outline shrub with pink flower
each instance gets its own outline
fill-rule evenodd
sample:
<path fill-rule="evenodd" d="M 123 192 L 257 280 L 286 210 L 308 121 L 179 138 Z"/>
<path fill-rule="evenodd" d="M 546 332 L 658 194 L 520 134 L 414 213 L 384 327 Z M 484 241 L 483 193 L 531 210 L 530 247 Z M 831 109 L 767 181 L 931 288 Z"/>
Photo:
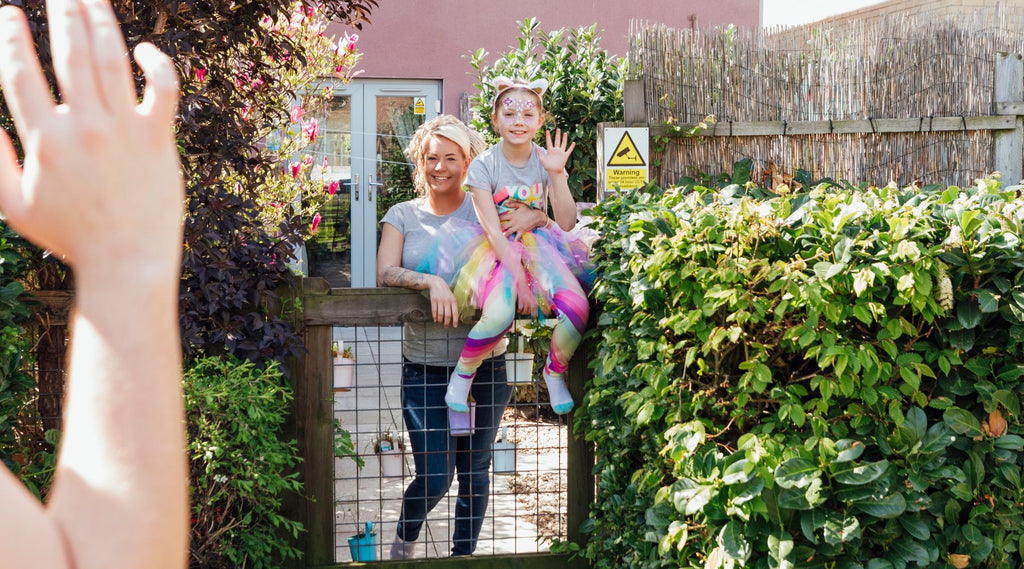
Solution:
<path fill-rule="evenodd" d="M 280 87 L 275 93 L 264 93 L 271 103 L 265 108 L 250 108 L 244 115 L 255 125 L 265 125 L 266 151 L 281 159 L 282 167 L 274 174 L 258 180 L 247 179 L 243 192 L 256 200 L 260 207 L 260 221 L 271 235 L 284 219 L 297 214 L 308 220 L 315 219 L 314 215 L 338 190 L 337 182 L 327 183 L 328 162 L 314 164 L 313 155 L 321 137 L 323 117 L 334 93 L 333 84 L 348 81 L 355 73 L 354 68 L 362 55 L 354 49 L 359 36 L 347 34 L 339 39 L 324 35 L 329 20 L 318 4 L 306 6 L 297 1 L 286 18 L 264 18 L 261 24 L 267 34 L 284 34 L 290 38 L 300 49 L 269 63 L 281 70 Z M 251 77 L 241 70 L 236 75 L 236 83 L 254 91 L 260 90 L 264 83 L 260 77 Z M 320 222 L 307 222 L 311 232 Z M 298 98 L 292 98 L 291 93 L 299 93 Z M 275 116 L 281 118 L 273 121 L 267 119 Z M 301 51 L 302 57 L 293 57 Z"/>

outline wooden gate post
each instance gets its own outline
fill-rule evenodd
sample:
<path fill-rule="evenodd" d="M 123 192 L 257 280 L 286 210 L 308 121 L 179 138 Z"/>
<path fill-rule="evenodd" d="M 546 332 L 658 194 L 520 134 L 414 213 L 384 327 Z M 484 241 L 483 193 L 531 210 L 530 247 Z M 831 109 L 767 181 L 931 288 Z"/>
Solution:
<path fill-rule="evenodd" d="M 307 351 L 301 358 L 300 373 L 294 380 L 297 440 L 302 460 L 299 466 L 300 477 L 305 487 L 305 501 L 301 508 L 303 522 L 306 528 L 304 565 L 308 567 L 334 564 L 335 559 L 334 470 L 333 444 L 334 432 L 331 343 L 332 339 L 332 326 L 328 324 L 306 324 L 303 331 L 304 345 Z M 312 292 L 304 285 L 303 307 Z"/>
<path fill-rule="evenodd" d="M 575 433 L 573 413 L 569 426 L 569 434 L 567 448 L 567 463 L 568 467 L 567 486 L 566 536 L 568 541 L 585 547 L 589 537 L 581 531 L 581 525 L 589 519 L 591 506 L 595 499 L 595 479 L 593 471 L 595 463 L 595 455 L 593 443 L 585 440 L 581 434 Z M 588 375 L 591 375 L 588 367 L 588 363 L 593 353 L 591 341 L 584 341 L 577 352 L 569 362 L 567 373 L 567 381 L 572 397 L 578 407 L 582 404 Z"/>
<path fill-rule="evenodd" d="M 993 103 L 995 115 L 1016 115 L 1016 127 L 1012 130 L 993 130 L 993 167 L 1001 173 L 1004 186 L 1019 183 L 1024 177 L 1024 61 L 1021 54 L 996 53 L 993 87 Z"/>

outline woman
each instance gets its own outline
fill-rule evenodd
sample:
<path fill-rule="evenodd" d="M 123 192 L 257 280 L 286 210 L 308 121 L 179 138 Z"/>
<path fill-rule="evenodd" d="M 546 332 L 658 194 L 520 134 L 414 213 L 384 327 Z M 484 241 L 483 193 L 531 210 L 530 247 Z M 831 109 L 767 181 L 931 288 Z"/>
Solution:
<path fill-rule="evenodd" d="M 471 393 L 476 405 L 475 434 L 464 437 L 452 437 L 448 427 L 448 410 L 444 400 L 448 381 L 471 326 L 460 324 L 456 298 L 442 277 L 414 271 L 439 237 L 452 227 L 476 221 L 474 206 L 462 186 L 470 161 L 486 147 L 481 136 L 454 117 L 442 115 L 420 126 L 406 150 L 416 169 L 414 180 L 421 197 L 395 205 L 384 215 L 378 258 L 378 285 L 429 291 L 433 322 L 406 324 L 403 339 L 402 406 L 413 449 L 416 474 L 405 493 L 391 559 L 411 559 L 427 513 L 443 498 L 457 474 L 460 490 L 456 504 L 452 556 L 470 555 L 474 552 L 488 503 L 489 489 L 489 469 L 496 432 L 511 393 L 502 356 L 506 343 L 501 342 L 479 368 Z M 545 212 L 523 207 L 506 214 L 501 221 L 506 234 L 522 234 L 547 223 Z"/>

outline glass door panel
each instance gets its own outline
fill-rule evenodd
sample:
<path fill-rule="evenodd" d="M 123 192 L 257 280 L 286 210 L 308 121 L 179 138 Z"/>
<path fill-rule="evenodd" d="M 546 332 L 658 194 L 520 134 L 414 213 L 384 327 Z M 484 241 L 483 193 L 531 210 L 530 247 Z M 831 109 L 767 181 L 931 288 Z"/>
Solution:
<path fill-rule="evenodd" d="M 340 191 L 321 209 L 321 223 L 317 232 L 307 243 L 310 276 L 324 277 L 333 288 L 376 286 L 376 253 L 380 219 L 391 205 L 414 197 L 411 167 L 403 152 L 416 128 L 435 115 L 441 85 L 435 81 L 357 81 L 335 87 L 335 98 L 324 119 L 319 161 L 328 160 L 327 183 L 339 181 Z"/>
<path fill-rule="evenodd" d="M 321 148 L 322 152 L 318 162 L 326 158 L 328 169 L 323 183 L 339 182 L 339 189 L 321 210 L 321 222 L 317 232 L 306 242 L 310 265 L 310 276 L 324 277 L 333 288 L 351 287 L 352 263 L 351 207 L 353 202 L 353 190 L 355 177 L 352 166 L 353 125 L 352 120 L 353 97 L 349 95 L 335 96 L 327 111 L 322 130 Z"/>

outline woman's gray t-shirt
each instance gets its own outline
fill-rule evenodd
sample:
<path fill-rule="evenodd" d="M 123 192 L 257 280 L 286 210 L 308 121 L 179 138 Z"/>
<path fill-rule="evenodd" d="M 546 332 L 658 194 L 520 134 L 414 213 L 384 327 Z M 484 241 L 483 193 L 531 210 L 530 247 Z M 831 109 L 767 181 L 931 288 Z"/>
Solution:
<path fill-rule="evenodd" d="M 460 207 L 450 214 L 442 216 L 431 213 L 425 198 L 418 198 L 397 204 L 390 208 L 380 222 L 394 226 L 403 236 L 402 267 L 409 270 L 415 270 L 443 232 L 452 230 L 468 221 L 477 222 L 472 200 L 467 195 Z M 434 321 L 405 323 L 403 337 L 403 356 L 413 362 L 452 367 L 457 361 L 472 325 L 463 323 L 454 328 L 446 328 Z M 496 348 L 494 354 L 499 355 L 505 352 L 506 343 L 503 339 Z"/>

